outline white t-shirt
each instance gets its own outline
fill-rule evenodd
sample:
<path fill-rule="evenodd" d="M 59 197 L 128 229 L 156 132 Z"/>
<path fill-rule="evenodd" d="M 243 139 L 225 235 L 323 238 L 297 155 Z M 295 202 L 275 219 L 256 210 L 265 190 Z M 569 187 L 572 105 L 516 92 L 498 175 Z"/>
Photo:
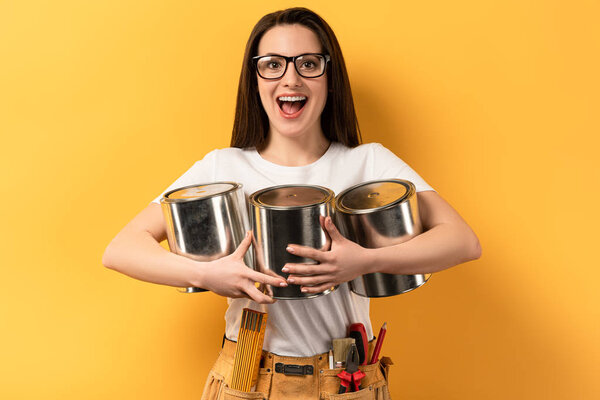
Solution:
<path fill-rule="evenodd" d="M 266 187 L 287 184 L 309 184 L 323 186 L 332 190 L 336 195 L 346 188 L 370 180 L 395 178 L 409 180 L 415 185 L 417 191 L 433 190 L 413 169 L 379 143 L 364 144 L 351 149 L 334 141 L 322 157 L 309 165 L 294 167 L 283 166 L 264 160 L 255 149 L 224 148 L 212 151 L 194 165 L 162 193 L 184 186 L 222 181 L 234 181 L 242 184 L 246 196 Z M 347 328 L 350 324 L 360 322 L 364 324 L 368 337 L 372 339 L 373 333 L 369 315 L 369 299 L 355 294 L 349 290 L 348 283 L 343 283 L 332 293 L 311 299 L 279 300 L 269 305 L 261 305 L 249 299 L 228 299 L 229 306 L 225 316 L 227 338 L 237 340 L 242 310 L 248 308 L 269 313 L 263 349 L 280 355 L 295 356 L 309 356 L 326 352 L 330 349 L 332 339 L 345 337 Z M 159 203 L 162 194 L 153 201 Z"/>

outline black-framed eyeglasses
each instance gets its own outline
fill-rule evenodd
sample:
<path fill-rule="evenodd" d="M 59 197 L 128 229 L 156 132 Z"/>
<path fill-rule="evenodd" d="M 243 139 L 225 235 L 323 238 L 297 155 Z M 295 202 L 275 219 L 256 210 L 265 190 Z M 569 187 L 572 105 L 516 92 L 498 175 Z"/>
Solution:
<path fill-rule="evenodd" d="M 260 77 L 264 79 L 280 79 L 286 73 L 289 62 L 293 62 L 296 70 L 299 75 L 305 78 L 316 78 L 322 76 L 325 72 L 327 64 L 330 60 L 330 56 L 325 54 L 315 53 L 307 53 L 292 57 L 288 57 L 279 55 L 274 55 L 258 56 L 251 58 Z"/>

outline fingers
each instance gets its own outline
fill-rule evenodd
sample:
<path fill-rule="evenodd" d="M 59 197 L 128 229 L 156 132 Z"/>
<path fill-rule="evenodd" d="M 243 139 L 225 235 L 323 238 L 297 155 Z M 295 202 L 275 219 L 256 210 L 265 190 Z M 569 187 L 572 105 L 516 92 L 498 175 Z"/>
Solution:
<path fill-rule="evenodd" d="M 332 282 L 328 282 L 317 286 L 303 286 L 300 290 L 304 293 L 319 293 L 329 289 L 331 289 L 335 286 Z"/>
<path fill-rule="evenodd" d="M 276 273 L 272 270 L 268 269 L 263 269 L 265 270 L 259 270 L 258 272 L 262 273 L 266 275 L 268 275 L 275 278 L 282 278 L 281 276 Z"/>
<path fill-rule="evenodd" d="M 288 277 L 287 281 L 292 284 L 304 286 L 310 286 L 321 285 L 325 282 L 329 282 L 333 277 L 324 275 L 312 276 L 299 276 L 296 275 Z"/>
<path fill-rule="evenodd" d="M 245 291 L 249 298 L 256 302 L 260 304 L 273 304 L 276 300 L 266 295 L 253 285 L 250 285 Z"/>
<path fill-rule="evenodd" d="M 294 244 L 289 244 L 286 249 L 290 253 L 296 255 L 300 257 L 309 258 L 316 261 L 320 262 L 324 262 L 326 257 L 326 252 L 315 249 L 311 247 L 298 245 Z"/>
<path fill-rule="evenodd" d="M 343 241 L 347 240 L 337 229 L 330 216 L 324 217 L 319 215 L 319 220 L 321 225 L 325 231 L 326 237 L 326 242 L 322 249 L 315 249 L 311 247 L 293 244 L 289 244 L 286 249 L 289 252 L 300 257 L 310 258 L 319 262 L 323 262 L 327 261 L 327 256 L 328 252 L 331 248 L 332 241 Z"/>
<path fill-rule="evenodd" d="M 232 254 L 235 257 L 242 258 L 248 250 L 252 242 L 252 235 L 250 231 L 247 231 L 245 236 L 244 238 L 237 248 Z"/>
<path fill-rule="evenodd" d="M 329 215 L 325 220 L 325 227 L 329 235 L 333 241 L 345 240 L 345 238 L 339 231 L 333 222 L 331 217 Z"/>
<path fill-rule="evenodd" d="M 325 227 L 325 221 L 326 217 L 321 215 L 320 214 L 319 219 L 320 225 L 325 234 L 326 240 L 325 244 L 319 249 L 322 251 L 328 251 L 331 249 L 331 245 L 332 241 L 330 236 L 326 228 Z"/>
<path fill-rule="evenodd" d="M 274 295 L 272 288 L 272 285 L 267 285 L 261 284 L 261 287 L 259 287 L 259 290 L 267 295 L 267 296 L 271 297 L 275 296 Z"/>
<path fill-rule="evenodd" d="M 262 284 L 266 284 L 278 287 L 284 287 L 288 286 L 287 282 L 280 276 L 276 275 L 276 277 L 264 274 L 248 269 L 248 278 L 255 282 L 258 282 Z"/>
<path fill-rule="evenodd" d="M 306 264 L 290 263 L 286 263 L 282 269 L 282 272 L 291 274 L 314 275 L 322 274 L 329 271 L 323 270 L 323 264 Z"/>

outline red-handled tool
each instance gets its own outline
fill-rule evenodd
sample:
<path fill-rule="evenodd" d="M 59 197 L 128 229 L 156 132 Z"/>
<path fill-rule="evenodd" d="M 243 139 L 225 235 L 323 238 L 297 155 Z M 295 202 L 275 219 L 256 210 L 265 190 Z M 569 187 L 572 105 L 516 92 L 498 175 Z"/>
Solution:
<path fill-rule="evenodd" d="M 361 323 L 352 323 L 348 328 L 347 337 L 354 338 L 357 347 L 359 358 L 359 365 L 366 365 L 368 356 L 368 341 L 366 331 L 364 325 Z"/>
<path fill-rule="evenodd" d="M 338 394 L 354 391 L 358 391 L 361 390 L 361 380 L 366 376 L 364 372 L 358 369 L 359 362 L 357 346 L 351 343 L 346 360 L 346 366 L 345 370 L 336 375 L 341 378 L 341 382 Z"/>

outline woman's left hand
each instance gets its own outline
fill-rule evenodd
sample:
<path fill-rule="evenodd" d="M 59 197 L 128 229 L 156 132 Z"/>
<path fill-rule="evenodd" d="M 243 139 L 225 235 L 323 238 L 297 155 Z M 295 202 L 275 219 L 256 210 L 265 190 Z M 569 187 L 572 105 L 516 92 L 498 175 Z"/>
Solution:
<path fill-rule="evenodd" d="M 288 245 L 287 251 L 300 257 L 309 258 L 319 262 L 319 264 L 287 263 L 281 270 L 288 274 L 287 283 L 301 285 L 301 291 L 305 293 L 318 293 L 337 285 L 352 280 L 358 276 L 368 273 L 367 269 L 369 264 L 367 249 L 345 238 L 336 228 L 331 217 L 327 216 L 322 223 L 331 240 L 330 249 L 319 250 L 310 247 L 293 244 Z"/>

